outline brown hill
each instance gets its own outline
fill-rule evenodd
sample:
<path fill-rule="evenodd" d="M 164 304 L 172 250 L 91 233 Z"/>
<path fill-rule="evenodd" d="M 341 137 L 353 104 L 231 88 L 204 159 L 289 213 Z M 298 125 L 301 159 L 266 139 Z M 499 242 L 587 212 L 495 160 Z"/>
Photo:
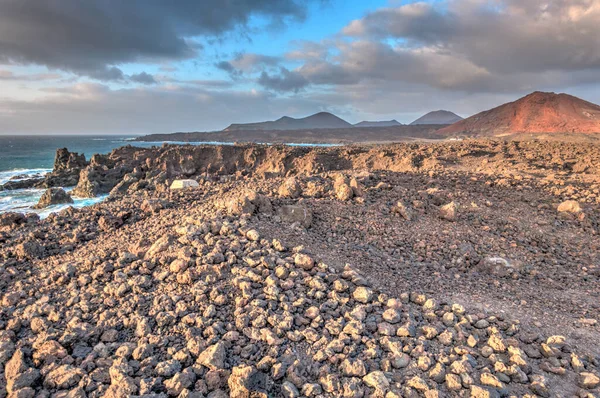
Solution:
<path fill-rule="evenodd" d="M 600 106 L 566 94 L 562 94 L 539 92 L 535 92 L 518 100 L 478 114 L 440 130 L 437 133 L 448 135 L 465 134 L 479 136 L 495 136 L 519 133 L 600 133 Z"/>

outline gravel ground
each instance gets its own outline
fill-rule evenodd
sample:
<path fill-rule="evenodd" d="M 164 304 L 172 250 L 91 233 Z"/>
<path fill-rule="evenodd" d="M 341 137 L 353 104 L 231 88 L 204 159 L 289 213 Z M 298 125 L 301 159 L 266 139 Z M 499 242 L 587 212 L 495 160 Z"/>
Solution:
<path fill-rule="evenodd" d="M 166 175 L 153 172 L 103 203 L 79 210 L 69 209 L 44 220 L 12 214 L 0 215 L 0 381 L 0 397 L 123 397 L 127 396 L 234 397 L 497 397 L 501 396 L 598 397 L 600 356 L 600 292 L 598 152 L 594 145 L 475 142 L 446 145 L 302 150 L 303 161 L 276 163 L 250 148 L 241 159 L 255 168 L 228 174 L 230 167 L 220 167 L 222 176 L 199 171 L 192 176 L 200 186 L 174 192 L 167 188 L 179 169 L 174 159 L 184 159 L 190 170 L 189 147 L 183 157 L 176 147 L 161 148 L 154 158 L 168 164 Z M 154 152 L 139 151 L 134 158 L 156 168 L 144 157 Z M 213 158 L 206 168 L 220 170 Z M 340 150 L 349 161 L 340 163 Z"/>

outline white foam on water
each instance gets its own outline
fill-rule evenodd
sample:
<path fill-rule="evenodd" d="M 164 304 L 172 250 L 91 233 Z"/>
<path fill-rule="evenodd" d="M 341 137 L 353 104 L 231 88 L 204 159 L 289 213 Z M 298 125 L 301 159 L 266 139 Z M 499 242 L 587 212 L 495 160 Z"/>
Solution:
<path fill-rule="evenodd" d="M 5 171 L 0 171 L 0 185 L 5 183 L 9 181 L 13 178 L 18 176 L 22 176 L 24 177 L 15 180 L 19 180 L 37 177 L 37 176 L 42 177 L 47 173 L 51 172 L 53 169 L 36 168 L 34 169 L 16 169 Z"/>
<path fill-rule="evenodd" d="M 47 217 L 52 213 L 57 213 L 61 211 L 70 207 L 81 208 L 93 205 L 101 202 L 109 195 L 103 195 L 93 198 L 81 198 L 73 197 L 74 203 L 72 204 L 68 204 L 54 205 L 44 209 L 38 210 L 30 209 L 29 213 L 30 212 L 34 212 L 38 214 L 42 220 Z"/>
<path fill-rule="evenodd" d="M 103 201 L 109 195 L 104 195 L 93 198 L 84 198 L 72 197 L 74 203 L 70 204 L 65 204 L 55 205 L 42 209 L 33 209 L 32 207 L 37 204 L 45 189 L 20 189 L 18 190 L 0 191 L 0 213 L 11 211 L 23 213 L 37 213 L 42 219 L 48 216 L 52 213 L 58 212 L 71 206 L 75 208 L 80 208 L 92 205 Z M 65 188 L 66 193 L 72 191 L 73 187 Z"/>

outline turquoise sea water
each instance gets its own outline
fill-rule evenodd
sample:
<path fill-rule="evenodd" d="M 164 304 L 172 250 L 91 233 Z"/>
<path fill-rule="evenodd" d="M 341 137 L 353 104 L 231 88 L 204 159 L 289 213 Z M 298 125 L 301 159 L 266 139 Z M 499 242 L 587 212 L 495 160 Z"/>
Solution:
<path fill-rule="evenodd" d="M 0 136 L 0 185 L 15 177 L 21 177 L 25 178 L 43 175 L 52 170 L 56 149 L 66 147 L 71 151 L 84 153 L 87 159 L 95 153 L 108 153 L 113 149 L 130 143 L 131 136 L 14 136 Z M 40 189 L 25 189 L 21 190 L 0 191 L 0 213 L 8 211 L 29 212 L 35 212 L 44 217 L 68 206 L 62 205 L 53 206 L 39 211 L 30 208 L 38 202 L 44 190 Z M 74 207 L 81 207 L 90 205 L 101 201 L 105 197 L 91 198 L 74 198 Z M 136 146 L 147 147 L 161 144 L 153 143 L 135 143 Z M 63 187 L 68 191 L 73 187 Z"/>
<path fill-rule="evenodd" d="M 92 154 L 106 154 L 116 148 L 126 145 L 132 145 L 138 147 L 145 147 L 160 146 L 164 142 L 132 142 L 133 136 L 76 136 L 72 135 L 54 136 L 0 136 L 0 184 L 4 184 L 12 178 L 30 178 L 36 176 L 41 176 L 52 170 L 55 153 L 58 148 L 68 148 L 71 152 L 84 153 L 88 161 Z M 27 189 L 24 190 L 0 191 L 0 213 L 8 211 L 35 212 L 44 217 L 53 212 L 58 211 L 68 206 L 62 205 L 53 206 L 43 210 L 35 210 L 30 207 L 35 205 L 43 193 L 43 189 Z M 73 197 L 75 203 L 71 206 L 78 207 L 87 206 L 101 201 L 103 197 L 90 199 Z M 233 145 L 233 143 L 221 142 L 187 143 L 165 141 L 174 144 Z M 333 146 L 328 144 L 288 144 L 295 146 Z M 69 191 L 73 187 L 62 187 Z"/>

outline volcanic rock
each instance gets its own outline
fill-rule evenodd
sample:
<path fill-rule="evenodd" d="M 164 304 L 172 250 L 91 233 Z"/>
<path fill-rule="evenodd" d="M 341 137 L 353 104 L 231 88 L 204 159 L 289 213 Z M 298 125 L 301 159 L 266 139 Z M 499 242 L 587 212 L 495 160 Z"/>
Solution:
<path fill-rule="evenodd" d="M 39 201 L 33 208 L 38 209 L 42 209 L 52 205 L 61 204 L 73 204 L 73 199 L 61 188 L 48 188 L 42 195 Z"/>
<path fill-rule="evenodd" d="M 53 169 L 54 173 L 55 172 L 70 170 L 75 170 L 85 168 L 88 164 L 83 154 L 79 154 L 74 152 L 70 152 L 67 148 L 61 148 L 56 151 Z"/>
<path fill-rule="evenodd" d="M 124 177 L 127 173 L 131 171 L 130 167 L 125 166 L 110 168 L 109 167 L 96 165 L 102 160 L 92 158 L 90 166 L 89 166 L 82 170 L 79 177 L 79 181 L 76 187 L 72 192 L 74 196 L 86 198 L 91 198 L 103 194 L 108 194 Z"/>

